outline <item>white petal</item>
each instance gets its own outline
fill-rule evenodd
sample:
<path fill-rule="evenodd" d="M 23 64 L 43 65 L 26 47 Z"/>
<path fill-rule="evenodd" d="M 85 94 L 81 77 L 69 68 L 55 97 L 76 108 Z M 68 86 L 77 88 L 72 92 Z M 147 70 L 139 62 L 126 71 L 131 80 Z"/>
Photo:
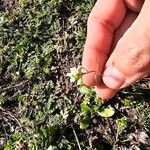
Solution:
<path fill-rule="evenodd" d="M 77 82 L 77 85 L 81 85 L 82 83 L 81 77 Z"/>
<path fill-rule="evenodd" d="M 77 80 L 73 77 L 71 77 L 70 80 L 70 82 L 75 82 Z"/>
<path fill-rule="evenodd" d="M 76 67 L 72 67 L 71 69 L 70 67 L 70 71 L 73 72 L 77 70 L 77 68 Z"/>
<path fill-rule="evenodd" d="M 73 75 L 71 73 L 67 73 L 67 76 L 70 77 Z"/>

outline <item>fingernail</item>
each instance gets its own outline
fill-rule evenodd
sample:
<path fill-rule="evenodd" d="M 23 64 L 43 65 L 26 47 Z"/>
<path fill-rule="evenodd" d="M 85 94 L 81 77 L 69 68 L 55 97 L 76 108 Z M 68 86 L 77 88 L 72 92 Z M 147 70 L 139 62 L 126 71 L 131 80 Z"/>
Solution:
<path fill-rule="evenodd" d="M 117 69 L 112 65 L 111 65 L 105 69 L 103 75 L 102 80 L 103 78 L 103 81 L 107 87 L 114 89 L 118 89 L 124 84 L 125 80 L 125 76 Z"/>
<path fill-rule="evenodd" d="M 121 85 L 120 89 L 122 89 L 130 86 L 130 84 L 125 82 L 125 83 Z"/>

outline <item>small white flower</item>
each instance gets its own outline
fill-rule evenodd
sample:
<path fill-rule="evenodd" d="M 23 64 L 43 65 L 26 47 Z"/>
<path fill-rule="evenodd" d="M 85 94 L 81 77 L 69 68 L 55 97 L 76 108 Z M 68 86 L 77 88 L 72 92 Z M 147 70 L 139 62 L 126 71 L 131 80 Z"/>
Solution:
<path fill-rule="evenodd" d="M 82 73 L 81 70 L 81 66 L 76 67 L 78 68 L 74 67 L 70 68 L 70 72 L 68 73 L 67 74 L 68 77 L 70 77 L 70 82 L 72 82 L 79 81 L 80 83 L 79 79 L 80 81 Z"/>
<path fill-rule="evenodd" d="M 75 82 L 76 80 L 74 77 L 74 75 L 73 77 L 71 73 L 67 73 L 67 76 L 70 77 L 70 82 Z"/>

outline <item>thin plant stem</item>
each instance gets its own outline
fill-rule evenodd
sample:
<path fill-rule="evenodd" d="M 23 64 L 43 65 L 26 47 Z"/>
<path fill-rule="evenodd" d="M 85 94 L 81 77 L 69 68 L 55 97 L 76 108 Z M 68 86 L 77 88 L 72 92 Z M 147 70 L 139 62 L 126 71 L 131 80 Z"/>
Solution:
<path fill-rule="evenodd" d="M 116 150 L 116 144 L 118 141 L 119 132 L 120 130 L 118 125 L 117 130 L 117 132 L 114 144 L 113 145 L 113 149 L 111 150 Z"/>
<path fill-rule="evenodd" d="M 74 135 L 78 146 L 79 150 L 82 150 L 78 139 L 77 135 L 73 126 L 74 125 L 71 125 L 73 132 Z"/>

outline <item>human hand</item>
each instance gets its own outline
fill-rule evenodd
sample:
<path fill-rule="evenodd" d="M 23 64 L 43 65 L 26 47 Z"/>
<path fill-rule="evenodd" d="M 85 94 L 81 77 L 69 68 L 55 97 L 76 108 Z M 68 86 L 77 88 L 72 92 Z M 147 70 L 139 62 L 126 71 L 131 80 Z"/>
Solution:
<path fill-rule="evenodd" d="M 86 70 L 91 71 L 95 71 L 99 73 L 93 72 L 83 75 L 83 81 L 86 85 L 91 86 L 95 86 L 95 90 L 98 95 L 103 99 L 108 99 L 114 96 L 119 89 L 126 87 L 140 79 L 146 75 L 150 74 L 150 0 L 133 0 L 98 0 L 91 13 L 88 20 L 87 38 L 83 54 L 82 65 Z"/>

